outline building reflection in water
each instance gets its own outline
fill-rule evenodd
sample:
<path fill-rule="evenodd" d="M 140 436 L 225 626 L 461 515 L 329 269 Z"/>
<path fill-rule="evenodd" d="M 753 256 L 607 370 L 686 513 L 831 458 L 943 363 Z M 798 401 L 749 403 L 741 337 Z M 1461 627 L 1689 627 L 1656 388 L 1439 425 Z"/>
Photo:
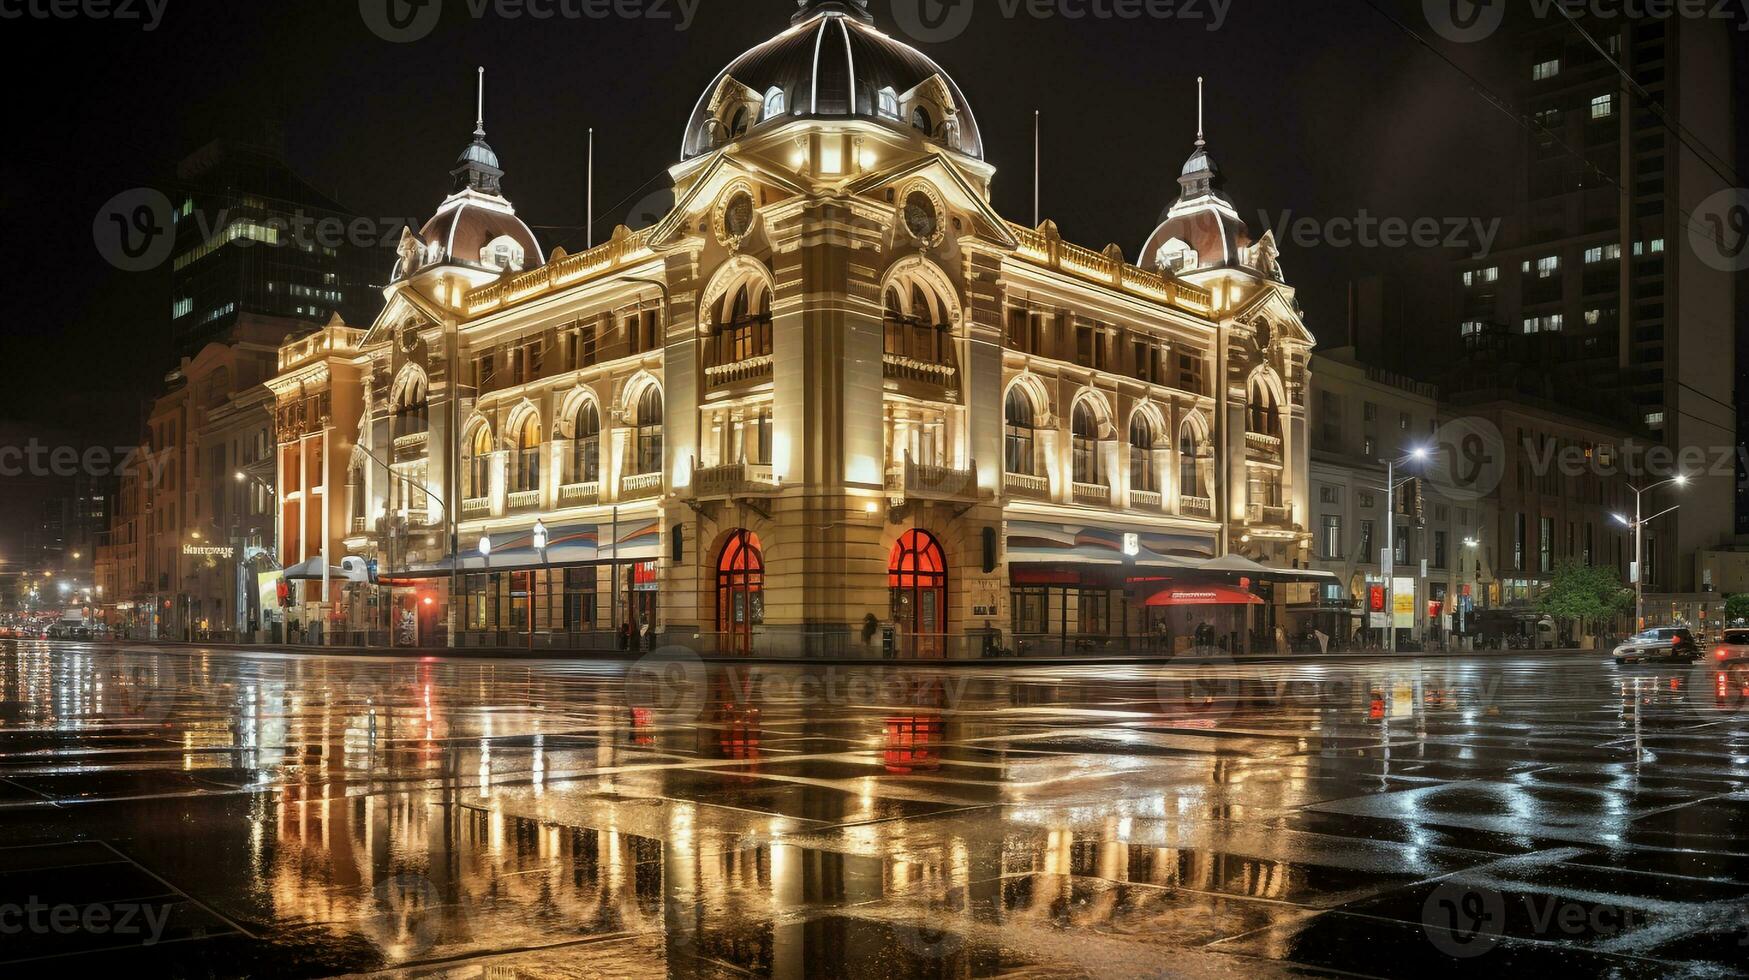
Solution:
<path fill-rule="evenodd" d="M 685 977 L 725 964 L 763 975 L 800 977 L 844 973 L 853 962 L 885 962 L 895 974 L 975 977 L 1012 967 L 1000 945 L 978 941 L 996 928 L 1103 936 L 1273 924 L 1261 909 L 1314 901 L 1342 885 L 1339 874 L 1299 856 L 1269 821 L 1328 798 L 1414 786 L 1475 767 L 1505 817 L 1535 823 L 1550 806 L 1538 780 L 1495 771 L 1502 731 L 1521 736 L 1546 715 L 1547 694 L 1529 674 L 1469 663 L 1431 669 L 1400 665 L 1171 676 L 1137 669 L 980 675 L 907 674 L 844 707 L 820 708 L 757 668 L 705 671 L 696 721 L 675 720 L 653 705 L 631 704 L 617 675 L 551 666 L 428 664 L 369 665 L 114 653 L 102 657 L 39 644 L 0 645 L 0 705 L 9 731 L 54 733 L 129 752 L 127 766 L 201 779 L 179 797 L 139 805 L 191 855 L 235 855 L 222 884 L 247 883 L 217 903 L 241 921 L 355 954 L 359 969 L 591 936 L 643 936 L 647 971 Z M 1687 716 L 1695 686 L 1671 671 L 1603 682 L 1602 703 L 1618 705 L 1606 724 L 1634 743 Z M 1593 789 L 1598 840 L 1625 829 L 1640 776 L 1636 751 Z M 1412 794 L 1398 794 L 1411 844 L 1423 830 Z M 1266 934 L 1284 954 L 1296 939 L 1291 927 Z"/>

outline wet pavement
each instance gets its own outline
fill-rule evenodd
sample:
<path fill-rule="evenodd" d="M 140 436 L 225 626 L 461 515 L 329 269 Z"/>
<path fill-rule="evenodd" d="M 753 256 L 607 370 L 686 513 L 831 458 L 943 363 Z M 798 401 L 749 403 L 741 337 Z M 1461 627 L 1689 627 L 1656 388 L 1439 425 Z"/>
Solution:
<path fill-rule="evenodd" d="M 679 654 L 639 663 L 392 660 L 0 642 L 0 977 L 127 971 L 130 976 L 315 976 L 380 972 L 409 977 L 1031 977 L 1536 974 L 1715 977 L 1749 973 L 1749 716 L 1742 691 L 1705 668 L 1618 667 L 1593 654 L 1262 665 L 890 668 L 706 666 Z"/>

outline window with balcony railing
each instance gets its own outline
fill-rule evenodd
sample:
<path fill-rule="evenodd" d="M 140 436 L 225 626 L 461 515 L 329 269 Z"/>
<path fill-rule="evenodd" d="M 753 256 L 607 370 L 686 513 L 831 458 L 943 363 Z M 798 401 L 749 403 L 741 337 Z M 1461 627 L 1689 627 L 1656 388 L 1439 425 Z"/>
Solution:
<path fill-rule="evenodd" d="M 1266 386 L 1260 383 L 1253 383 L 1248 407 L 1247 432 L 1280 439 L 1282 433 L 1280 409 L 1273 392 Z"/>
<path fill-rule="evenodd" d="M 1017 385 L 1010 390 L 1005 402 L 1005 469 L 1007 473 L 1026 476 L 1034 476 L 1037 468 L 1036 453 L 1037 445 L 1034 408 L 1031 398 Z"/>
<path fill-rule="evenodd" d="M 463 471 L 466 482 L 464 489 L 464 497 L 470 499 L 486 498 L 490 493 L 490 474 L 493 450 L 492 435 L 489 427 L 481 423 L 474 431 L 468 444 L 468 450 Z"/>
<path fill-rule="evenodd" d="M 531 414 L 524 422 L 518 434 L 516 463 L 514 469 L 511 493 L 537 492 L 541 486 L 541 432 L 539 419 Z"/>
<path fill-rule="evenodd" d="M 1105 485 L 1105 478 L 1101 456 L 1099 434 L 1100 424 L 1097 416 L 1089 404 L 1084 401 L 1076 405 L 1072 415 L 1071 438 L 1072 478 L 1075 483 L 1092 486 Z"/>
<path fill-rule="evenodd" d="M 640 397 L 635 415 L 631 442 L 633 454 L 628 475 L 661 474 L 663 461 L 663 429 L 664 407 L 661 392 L 652 384 L 646 388 Z"/>
<path fill-rule="evenodd" d="M 1203 464 L 1205 458 L 1212 457 L 1212 449 L 1206 446 L 1200 430 L 1190 421 L 1186 421 L 1182 427 L 1179 442 L 1179 490 L 1182 497 L 1207 498 L 1211 496 Z"/>
<path fill-rule="evenodd" d="M 883 320 L 883 350 L 890 375 L 895 369 L 904 372 L 921 367 L 940 366 L 944 371 L 922 375 L 921 380 L 945 380 L 955 362 L 948 302 L 930 284 L 919 278 L 904 278 L 889 285 L 885 293 Z"/>
<path fill-rule="evenodd" d="M 751 279 L 731 289 L 713 312 L 712 326 L 707 351 L 707 367 L 724 367 L 771 355 L 773 351 L 771 297 L 769 289 L 761 279 Z"/>
<path fill-rule="evenodd" d="M 599 481 L 600 461 L 600 441 L 601 429 L 599 412 L 594 402 L 590 401 L 581 406 L 574 421 L 571 483 L 579 484 Z"/>
<path fill-rule="evenodd" d="M 1156 433 L 1152 420 L 1139 411 L 1132 420 L 1130 435 L 1130 487 L 1132 491 L 1155 492 L 1159 489 L 1155 459 Z"/>
<path fill-rule="evenodd" d="M 395 439 L 428 433 L 429 427 L 427 392 L 427 382 L 424 374 L 416 369 L 405 374 L 394 390 L 390 403 L 393 407 L 392 431 Z"/>

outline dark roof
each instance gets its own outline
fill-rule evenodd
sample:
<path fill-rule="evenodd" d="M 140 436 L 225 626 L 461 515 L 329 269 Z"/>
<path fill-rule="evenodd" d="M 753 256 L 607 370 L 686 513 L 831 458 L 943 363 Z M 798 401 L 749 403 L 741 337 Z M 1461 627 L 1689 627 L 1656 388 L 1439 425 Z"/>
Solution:
<path fill-rule="evenodd" d="M 971 107 L 956 84 L 935 62 L 917 50 L 875 29 L 863 0 L 812 0 L 804 2 L 789 29 L 739 56 L 717 75 L 702 95 L 687 126 L 681 158 L 699 157 L 724 142 L 710 103 L 727 77 L 764 97 L 772 88 L 782 89 L 787 106 L 782 121 L 800 118 L 862 118 L 898 127 L 910 127 L 910 122 L 879 113 L 878 92 L 889 86 L 899 96 L 938 75 L 951 95 L 958 131 L 951 148 L 981 159 L 984 147 Z M 937 131 L 930 136 L 948 143 L 936 119 Z"/>

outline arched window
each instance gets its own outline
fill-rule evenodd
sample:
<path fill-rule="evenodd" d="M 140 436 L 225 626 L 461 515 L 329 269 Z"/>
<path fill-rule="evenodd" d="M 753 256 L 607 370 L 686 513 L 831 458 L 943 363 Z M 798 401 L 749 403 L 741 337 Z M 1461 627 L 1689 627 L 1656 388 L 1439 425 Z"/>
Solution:
<path fill-rule="evenodd" d="M 762 119 L 767 120 L 786 113 L 787 103 L 785 93 L 781 88 L 773 87 L 766 93 L 763 104 Z"/>
<path fill-rule="evenodd" d="M 1280 438 L 1282 433 L 1279 409 L 1271 389 L 1260 382 L 1253 382 L 1248 413 L 1248 432 Z"/>
<path fill-rule="evenodd" d="M 640 397 L 636 411 L 633 436 L 633 453 L 631 475 L 637 475 L 661 472 L 663 463 L 663 402 L 661 393 L 653 384 L 648 386 Z"/>
<path fill-rule="evenodd" d="M 1010 391 L 1005 402 L 1005 468 L 1008 473 L 1029 476 L 1035 475 L 1036 459 L 1035 415 L 1032 401 L 1017 384 Z"/>
<path fill-rule="evenodd" d="M 393 431 L 395 438 L 426 433 L 429 429 L 427 401 L 427 381 L 423 372 L 413 370 L 405 375 L 396 388 L 391 402 L 394 414 Z"/>
<path fill-rule="evenodd" d="M 755 357 L 768 356 L 772 353 L 771 293 L 763 280 L 755 278 L 744 282 L 725 293 L 714 312 L 709 362 L 711 366 L 733 365 Z"/>
<path fill-rule="evenodd" d="M 1182 427 L 1179 442 L 1179 495 L 1202 498 L 1209 497 L 1201 466 L 1201 447 L 1200 430 L 1188 420 Z"/>
<path fill-rule="evenodd" d="M 718 562 L 717 588 L 718 602 L 718 630 L 725 635 L 728 650 L 739 653 L 751 652 L 752 627 L 763 625 L 763 581 L 764 565 L 761 545 L 757 535 L 743 529 L 732 533 L 724 547 Z"/>
<path fill-rule="evenodd" d="M 926 107 L 919 106 L 913 111 L 912 118 L 913 126 L 927 135 L 934 135 L 933 119 Z"/>
<path fill-rule="evenodd" d="M 1089 485 L 1105 485 L 1099 442 L 1099 420 L 1087 400 L 1077 404 L 1072 415 L 1072 478 L 1074 482 Z"/>
<path fill-rule="evenodd" d="M 744 106 L 739 106 L 734 110 L 729 123 L 729 131 L 731 138 L 738 138 L 746 133 L 748 126 L 748 109 Z"/>
<path fill-rule="evenodd" d="M 889 355 L 903 357 L 929 364 L 948 363 L 951 349 L 951 332 L 947 303 L 932 286 L 920 278 L 905 277 L 888 286 L 884 302 L 884 352 Z"/>
<path fill-rule="evenodd" d="M 897 92 L 891 87 L 884 87 L 878 91 L 878 114 L 894 119 L 899 119 L 901 115 L 900 103 Z"/>
<path fill-rule="evenodd" d="M 490 477 L 493 449 L 491 429 L 482 423 L 474 432 L 469 445 L 467 465 L 465 471 L 468 481 L 464 496 L 469 499 L 480 499 L 490 496 Z"/>
<path fill-rule="evenodd" d="M 1152 422 L 1146 414 L 1139 412 L 1133 417 L 1130 432 L 1130 486 L 1132 490 L 1155 492 L 1159 490 L 1154 459 L 1156 436 Z"/>
<path fill-rule="evenodd" d="M 889 563 L 890 616 L 902 635 L 908 638 L 914 637 L 918 653 L 933 652 L 939 654 L 943 648 L 942 640 L 948 629 L 947 608 L 947 572 L 944 554 L 937 540 L 926 531 L 912 530 L 902 535 L 892 550 Z"/>
<path fill-rule="evenodd" d="M 541 471 L 540 461 L 541 435 L 539 419 L 531 413 L 519 431 L 517 441 L 517 460 L 515 471 L 514 492 L 526 492 L 540 489 Z"/>
<path fill-rule="evenodd" d="M 600 449 L 600 419 L 597 407 L 593 401 L 586 401 L 578 412 L 574 424 L 573 461 L 572 477 L 574 483 L 591 483 L 599 480 Z"/>

